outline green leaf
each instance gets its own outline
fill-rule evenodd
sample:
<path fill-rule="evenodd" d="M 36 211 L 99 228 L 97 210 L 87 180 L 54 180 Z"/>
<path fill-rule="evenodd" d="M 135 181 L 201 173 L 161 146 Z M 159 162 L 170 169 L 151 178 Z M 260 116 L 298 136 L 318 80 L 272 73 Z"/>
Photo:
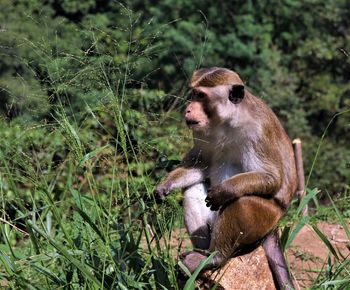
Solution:
<path fill-rule="evenodd" d="M 105 145 L 105 146 L 98 148 L 95 150 L 90 152 L 83 156 L 82 160 L 79 162 L 79 166 L 82 167 L 86 161 L 87 161 L 96 156 L 101 152 L 110 146 L 111 145 Z"/>

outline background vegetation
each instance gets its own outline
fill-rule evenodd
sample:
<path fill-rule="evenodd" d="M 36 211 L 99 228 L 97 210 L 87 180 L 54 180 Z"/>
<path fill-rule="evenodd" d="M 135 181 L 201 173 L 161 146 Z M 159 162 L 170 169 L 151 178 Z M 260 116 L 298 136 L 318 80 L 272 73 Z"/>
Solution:
<path fill-rule="evenodd" d="M 305 166 L 309 188 L 320 188 L 309 193 L 318 207 L 318 199 L 330 194 L 341 199 L 340 208 L 334 215 L 338 222 L 350 216 L 347 208 L 350 179 L 350 127 L 349 114 L 345 113 L 350 107 L 349 59 L 350 33 L 350 11 L 347 0 L 327 1 L 316 0 L 296 1 L 192 1 L 184 0 L 142 1 L 136 0 L 121 2 L 102 0 L 77 1 L 73 0 L 20 1 L 2 0 L 0 6 L 0 186 L 1 195 L 0 279 L 3 286 L 15 288 L 49 289 L 57 287 L 78 288 L 116 288 L 129 289 L 176 288 L 176 254 L 170 250 L 170 233 L 173 228 L 181 225 L 181 194 L 169 198 L 165 205 L 157 205 L 152 194 L 154 184 L 179 161 L 192 141 L 182 121 L 181 112 L 186 101 L 187 84 L 193 69 L 205 66 L 224 66 L 238 71 L 252 91 L 263 98 L 279 116 L 291 138 L 298 137 L 303 139 Z M 334 263 L 339 271 L 331 272 L 321 271 L 314 287 L 343 279 L 349 268 L 338 256 Z M 294 224 L 285 224 L 290 241 L 305 222 L 296 210 L 292 217 Z M 321 137 L 332 119 L 322 143 L 318 148 Z M 347 280 L 327 287 L 346 285 Z"/>

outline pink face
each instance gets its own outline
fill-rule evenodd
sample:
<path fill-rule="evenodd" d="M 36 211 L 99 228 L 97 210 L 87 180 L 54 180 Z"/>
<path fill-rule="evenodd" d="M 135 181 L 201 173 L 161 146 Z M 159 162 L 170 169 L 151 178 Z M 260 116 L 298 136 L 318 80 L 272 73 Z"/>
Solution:
<path fill-rule="evenodd" d="M 245 96 L 244 86 L 239 84 L 240 85 L 224 85 L 213 87 L 195 87 L 192 91 L 192 98 L 190 103 L 185 110 L 185 119 L 189 128 L 193 130 L 202 130 L 210 128 L 211 130 L 223 124 L 229 124 L 232 126 L 236 126 L 239 120 L 237 116 L 239 106 Z"/>
<path fill-rule="evenodd" d="M 208 126 L 209 123 L 208 110 L 206 107 L 208 97 L 204 92 L 194 89 L 192 93 L 192 99 L 190 103 L 186 108 L 185 113 L 185 119 L 186 123 L 190 129 L 195 130 L 199 130 Z"/>

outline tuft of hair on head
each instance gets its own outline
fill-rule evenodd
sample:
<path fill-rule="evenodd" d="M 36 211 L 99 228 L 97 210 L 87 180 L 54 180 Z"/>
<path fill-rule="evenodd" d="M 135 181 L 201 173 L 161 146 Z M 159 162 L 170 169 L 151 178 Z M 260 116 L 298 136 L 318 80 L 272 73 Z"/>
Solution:
<path fill-rule="evenodd" d="M 209 68 L 203 68 L 199 69 L 194 72 L 190 83 L 190 87 L 200 87 L 198 86 L 207 87 L 212 87 L 220 85 L 230 85 L 239 84 L 243 85 L 243 81 L 241 79 L 238 74 L 231 70 L 225 68 L 215 67 Z"/>

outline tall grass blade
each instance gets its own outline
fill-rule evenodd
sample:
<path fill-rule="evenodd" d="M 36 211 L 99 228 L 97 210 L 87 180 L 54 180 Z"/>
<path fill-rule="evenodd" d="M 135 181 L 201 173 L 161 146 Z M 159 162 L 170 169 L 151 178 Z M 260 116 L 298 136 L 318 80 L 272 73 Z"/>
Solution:
<path fill-rule="evenodd" d="M 105 238 L 97 226 L 91 219 L 81 208 L 77 207 L 76 208 L 76 209 L 79 214 L 83 219 L 84 221 L 88 223 L 91 227 L 97 234 L 102 240 L 104 242 L 106 242 L 106 240 Z"/>
<path fill-rule="evenodd" d="M 206 260 L 201 261 L 198 267 L 195 271 L 190 277 L 187 281 L 184 287 L 184 290 L 194 290 L 196 287 L 195 282 L 199 274 L 204 268 L 206 265 L 212 262 L 213 258 L 217 253 L 218 252 L 214 252 L 209 256 L 205 259 Z M 185 267 L 184 264 L 183 267 Z M 180 261 L 179 263 L 181 263 Z"/>
<path fill-rule="evenodd" d="M 39 244 L 36 238 L 34 233 L 33 233 L 32 229 L 28 223 L 28 221 L 26 221 L 26 228 L 29 234 L 30 239 L 32 242 L 34 249 L 35 253 L 38 254 L 40 253 L 39 246 Z"/>
<path fill-rule="evenodd" d="M 34 230 L 44 238 L 59 252 L 70 262 L 84 274 L 86 278 L 92 282 L 98 289 L 103 287 L 103 286 L 100 281 L 98 281 L 96 277 L 93 276 L 92 271 L 92 270 L 88 268 L 71 255 L 63 246 L 58 243 L 52 238 L 45 233 L 34 224 L 30 221 L 28 221 L 29 224 L 32 228 Z"/>
<path fill-rule="evenodd" d="M 284 246 L 284 250 L 286 250 L 291 244 L 295 238 L 296 236 L 303 227 L 309 222 L 310 218 L 309 216 L 305 216 L 301 218 L 301 219 L 298 223 L 294 229 L 288 237 L 288 238 Z"/>
<path fill-rule="evenodd" d="M 282 232 L 280 240 L 281 242 L 282 249 L 285 250 L 286 248 L 286 244 L 288 240 L 289 234 L 290 236 L 291 226 L 286 225 L 288 226 L 285 226 Z"/>
<path fill-rule="evenodd" d="M 107 148 L 111 146 L 109 145 L 105 145 L 105 146 L 98 148 L 84 155 L 82 159 L 79 163 L 80 168 L 81 167 L 89 160 L 96 156 L 101 152 L 102 152 Z"/>
<path fill-rule="evenodd" d="M 315 232 L 322 241 L 327 247 L 331 253 L 332 253 L 334 257 L 339 260 L 339 259 L 338 255 L 336 251 L 330 242 L 320 229 L 315 225 L 312 225 L 312 229 L 313 228 Z"/>
<path fill-rule="evenodd" d="M 300 215 L 300 214 L 304 208 L 309 202 L 310 200 L 315 198 L 318 192 L 317 188 L 315 188 L 311 190 L 309 189 L 307 189 L 307 193 L 308 192 L 301 201 L 297 209 L 296 214 L 296 215 Z"/>
<path fill-rule="evenodd" d="M 338 209 L 333 200 L 329 194 L 327 190 L 326 193 L 331 202 L 332 206 L 334 209 L 341 225 L 343 227 L 348 239 L 350 240 L 350 231 L 343 216 Z"/>
<path fill-rule="evenodd" d="M 9 256 L 7 256 L 1 249 L 0 252 L 0 260 L 2 263 L 4 267 L 6 272 L 11 276 L 16 272 L 16 268 L 14 263 L 12 261 Z"/>
<path fill-rule="evenodd" d="M 48 278 L 53 282 L 59 285 L 65 286 L 66 282 L 62 280 L 56 275 L 49 270 L 42 267 L 38 265 L 34 264 L 32 264 L 31 267 Z"/>
<path fill-rule="evenodd" d="M 350 278 L 345 278 L 347 279 L 338 280 L 328 281 L 323 283 L 322 286 L 326 287 L 329 286 L 344 286 L 344 284 L 348 287 L 342 289 L 350 289 Z M 338 289 L 340 288 L 335 288 Z M 334 289 L 333 287 L 332 289 Z M 341 284 L 343 285 L 340 285 Z"/>

